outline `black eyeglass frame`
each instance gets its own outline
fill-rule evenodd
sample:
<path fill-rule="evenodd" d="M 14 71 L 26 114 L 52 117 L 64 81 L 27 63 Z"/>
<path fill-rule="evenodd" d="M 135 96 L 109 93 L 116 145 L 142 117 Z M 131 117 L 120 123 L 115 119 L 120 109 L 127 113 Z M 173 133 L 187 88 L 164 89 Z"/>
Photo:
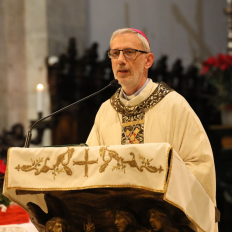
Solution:
<path fill-rule="evenodd" d="M 124 54 L 124 50 L 134 50 L 135 52 L 135 56 L 136 56 L 136 52 L 140 52 L 146 54 L 148 54 L 148 52 L 136 49 L 131 49 L 133 48 L 129 49 L 130 48 L 126 49 L 121 49 L 123 50 L 117 49 L 111 49 L 107 51 L 108 57 L 111 59 L 117 59 L 119 57 L 120 53 L 120 51 L 122 51 L 124 56 L 128 59 L 132 59 L 136 57 L 130 58 L 127 58 Z M 119 54 L 117 58 L 110 57 L 110 52 L 111 50 L 115 50 L 119 51 Z"/>

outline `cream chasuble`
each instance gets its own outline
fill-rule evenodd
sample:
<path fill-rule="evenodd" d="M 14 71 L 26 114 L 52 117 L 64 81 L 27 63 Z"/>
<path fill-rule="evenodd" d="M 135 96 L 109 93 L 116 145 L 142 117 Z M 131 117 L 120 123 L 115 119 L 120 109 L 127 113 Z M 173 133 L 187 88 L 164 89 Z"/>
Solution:
<path fill-rule="evenodd" d="M 118 90 L 111 98 L 102 104 L 96 116 L 95 122 L 86 143 L 91 146 L 127 144 L 128 139 L 130 144 L 149 143 L 169 143 L 173 148 L 173 152 L 183 160 L 185 164 L 201 184 L 216 206 L 215 193 L 216 195 L 216 186 L 214 160 L 209 140 L 199 119 L 195 113 L 184 98 L 164 84 L 153 83 L 151 79 L 146 87 L 142 90 L 140 94 L 129 101 L 124 99 L 122 91 Z M 214 230 L 217 231 L 217 225 Z"/>

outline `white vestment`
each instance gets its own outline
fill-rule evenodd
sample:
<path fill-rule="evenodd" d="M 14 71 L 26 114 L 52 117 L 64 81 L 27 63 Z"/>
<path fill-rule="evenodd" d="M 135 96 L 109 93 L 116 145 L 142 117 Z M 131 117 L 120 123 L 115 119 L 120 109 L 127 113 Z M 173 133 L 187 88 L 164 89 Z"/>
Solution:
<path fill-rule="evenodd" d="M 181 95 L 174 91 L 171 91 L 166 95 L 156 104 L 145 111 L 143 129 L 144 143 L 162 143 L 166 142 L 172 145 L 174 153 L 179 155 L 189 169 L 201 184 L 215 205 L 216 186 L 214 160 L 210 143 L 203 127 L 199 119 L 187 102 Z M 86 143 L 90 146 L 109 145 L 117 145 L 122 144 L 122 135 L 125 134 L 122 129 L 122 115 L 113 108 L 110 99 L 102 104 L 96 116 L 95 122 Z M 153 82 L 150 80 L 146 87 L 141 92 L 139 95 L 128 101 L 123 98 L 122 89 L 119 95 L 119 98 L 122 104 L 126 107 L 136 106 L 147 99 L 158 87 L 158 84 Z M 217 226 L 215 226 L 215 231 L 217 231 Z"/>

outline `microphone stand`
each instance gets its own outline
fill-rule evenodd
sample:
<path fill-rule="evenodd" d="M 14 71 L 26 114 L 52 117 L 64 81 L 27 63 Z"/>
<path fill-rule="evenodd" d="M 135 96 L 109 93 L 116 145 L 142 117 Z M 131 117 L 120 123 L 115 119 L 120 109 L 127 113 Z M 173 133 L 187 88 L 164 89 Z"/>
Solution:
<path fill-rule="evenodd" d="M 111 83 L 102 89 L 86 97 L 71 104 L 67 106 L 62 108 L 62 109 L 56 111 L 49 115 L 38 120 L 33 124 L 28 132 L 25 142 L 24 148 L 29 148 L 31 140 L 32 134 L 32 132 L 31 132 L 35 125 L 41 121 L 42 121 L 50 117 L 55 115 L 64 110 L 74 105 L 82 102 L 98 94 L 103 91 L 109 87 L 117 86 L 118 85 L 118 81 L 119 80 L 115 79 L 114 80 L 110 82 Z"/>

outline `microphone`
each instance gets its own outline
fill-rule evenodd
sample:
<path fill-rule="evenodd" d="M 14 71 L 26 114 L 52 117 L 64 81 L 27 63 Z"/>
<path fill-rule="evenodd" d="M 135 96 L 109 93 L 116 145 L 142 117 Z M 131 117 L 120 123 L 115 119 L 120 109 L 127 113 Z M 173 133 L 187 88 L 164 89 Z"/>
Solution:
<path fill-rule="evenodd" d="M 32 134 L 32 132 L 31 132 L 35 125 L 41 121 L 42 121 L 50 117 L 55 115 L 64 110 L 74 105 L 82 102 L 98 94 L 109 87 L 115 87 L 119 86 L 118 80 L 116 79 L 115 79 L 111 81 L 109 85 L 108 85 L 102 89 L 86 97 L 71 104 L 61 109 L 54 112 L 49 115 L 38 120 L 33 124 L 28 132 L 25 142 L 24 148 L 29 148 L 31 140 Z"/>

